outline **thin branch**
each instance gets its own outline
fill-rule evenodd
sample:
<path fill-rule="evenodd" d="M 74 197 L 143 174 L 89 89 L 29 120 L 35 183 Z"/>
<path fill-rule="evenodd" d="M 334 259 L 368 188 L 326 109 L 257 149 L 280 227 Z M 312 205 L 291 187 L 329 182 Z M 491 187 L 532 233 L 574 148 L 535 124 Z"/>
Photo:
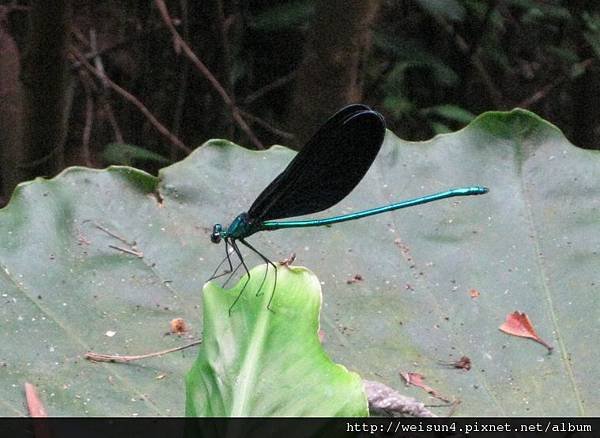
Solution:
<path fill-rule="evenodd" d="M 84 54 L 86 59 L 91 60 L 98 56 L 106 55 L 118 50 L 131 48 L 134 43 L 155 33 L 162 28 L 162 25 L 158 24 L 150 27 L 145 27 L 139 30 L 133 35 L 129 35 L 124 39 L 117 42 L 89 52 Z M 73 34 L 82 42 L 86 45 L 90 44 L 85 37 L 81 38 L 82 34 L 73 26 Z M 79 61 L 75 61 L 71 66 L 72 69 L 77 69 L 81 67 L 81 63 Z"/>
<path fill-rule="evenodd" d="M 32 161 L 19 163 L 17 166 L 20 169 L 31 169 L 43 164 L 49 160 L 57 155 L 61 150 L 60 146 L 57 146 L 51 151 L 47 154 L 37 159 Z"/>
<path fill-rule="evenodd" d="M 131 247 L 135 247 L 135 242 L 131 243 L 128 240 L 112 231 L 105 227 L 93 221 L 93 225 L 98 229 L 104 232 L 110 236 L 114 238 Z"/>
<path fill-rule="evenodd" d="M 142 259 L 144 256 L 143 252 L 136 247 L 136 243 L 127 241 L 125 238 L 120 236 L 114 232 L 103 226 L 93 221 L 93 225 L 98 229 L 104 232 L 110 236 L 120 241 L 130 248 L 126 248 L 111 244 L 108 245 L 108 247 L 125 253 L 133 255 Z"/>
<path fill-rule="evenodd" d="M 85 123 L 82 135 L 82 151 L 84 163 L 90 168 L 92 165 L 90 157 L 90 152 L 89 145 L 93 122 L 94 108 L 94 103 L 88 78 L 84 77 L 84 72 L 80 70 L 80 79 L 83 86 L 86 98 L 85 111 Z"/>
<path fill-rule="evenodd" d="M 96 69 L 101 75 L 103 79 L 102 82 L 103 87 L 106 89 L 108 88 L 108 84 L 106 82 L 106 74 L 102 60 L 101 56 L 98 55 L 93 57 L 93 62 Z M 92 52 L 97 52 L 97 42 L 96 33 L 93 27 L 89 30 L 90 35 L 89 46 Z"/>
<path fill-rule="evenodd" d="M 499 0 L 491 0 L 487 7 L 485 14 L 478 31 L 475 36 L 475 40 L 471 46 L 468 54 L 466 55 L 470 58 L 476 56 L 481 46 L 481 44 L 486 34 L 486 31 L 490 25 L 492 15 L 496 8 L 497 4 Z"/>
<path fill-rule="evenodd" d="M 174 145 L 188 154 L 191 153 L 191 149 L 187 146 L 167 129 L 137 98 L 114 82 L 107 76 L 98 71 L 95 67 L 90 64 L 82 53 L 75 48 L 71 48 L 71 53 L 82 65 L 102 82 L 105 82 L 109 87 L 120 95 L 139 109 L 153 126 L 166 138 Z"/>
<path fill-rule="evenodd" d="M 547 84 L 529 97 L 521 101 L 517 106 L 526 109 L 530 107 L 546 97 L 552 90 L 560 85 L 566 81 L 568 77 L 564 76 L 548 84 Z M 587 59 L 576 65 L 584 71 L 586 71 L 592 64 L 593 59 Z"/>
<path fill-rule="evenodd" d="M 144 256 L 142 252 L 134 249 L 130 249 L 121 247 L 115 245 L 109 244 L 108 247 L 128 254 L 133 255 L 139 258 L 143 258 L 143 256 Z"/>
<path fill-rule="evenodd" d="M 187 61 L 184 59 L 179 58 L 182 71 L 179 77 L 179 81 L 175 106 L 173 113 L 172 129 L 175 135 L 179 136 L 181 128 L 188 85 L 189 67 Z M 188 7 L 187 0 L 180 0 L 180 6 L 182 13 L 182 28 L 183 34 L 186 40 L 189 36 Z M 170 158 L 175 161 L 177 157 L 177 152 L 175 148 L 170 148 Z"/>
<path fill-rule="evenodd" d="M 295 77 L 297 73 L 297 69 L 288 74 L 281 77 L 245 97 L 243 101 L 244 105 L 248 105 L 272 91 L 285 85 L 292 81 Z"/>
<path fill-rule="evenodd" d="M 13 5 L 0 6 L 0 8 L 5 8 L 7 13 L 9 14 L 13 12 L 28 12 L 31 10 L 31 6 L 27 6 L 21 5 L 11 4 Z"/>
<path fill-rule="evenodd" d="M 124 138 L 113 111 L 112 107 L 110 103 L 107 99 L 103 99 L 104 112 L 106 113 L 106 116 L 114 134 L 116 142 L 120 143 L 124 143 Z"/>
<path fill-rule="evenodd" d="M 458 399 L 456 399 L 451 403 L 449 412 L 447 413 L 447 417 L 452 417 L 456 412 L 462 401 Z"/>
<path fill-rule="evenodd" d="M 125 363 L 142 359 L 160 356 L 192 347 L 201 344 L 202 340 L 198 340 L 179 347 L 141 355 L 129 355 L 125 356 L 117 355 L 111 355 L 92 352 L 88 352 L 84 355 L 85 359 L 96 362 Z"/>
<path fill-rule="evenodd" d="M 96 86 L 94 82 L 90 80 L 87 82 L 91 90 L 99 95 L 100 99 L 100 104 L 108 122 L 113 131 L 115 141 L 119 143 L 124 143 L 123 135 L 118 124 L 108 97 L 108 90 L 105 83 L 103 83 L 103 89 L 101 92 Z M 92 46 L 92 44 L 75 25 L 72 29 L 73 34 L 84 46 Z M 106 50 L 92 50 L 92 54 L 83 54 L 88 59 L 94 59 L 102 54 L 106 52 Z M 73 61 L 71 65 L 73 69 L 81 70 L 81 63 L 78 61 Z"/>
<path fill-rule="evenodd" d="M 275 134 L 281 137 L 286 139 L 291 140 L 295 139 L 295 135 L 289 132 L 280 129 L 275 127 L 271 124 L 263 119 L 248 112 L 244 110 L 240 109 L 240 112 L 243 116 Z"/>
<path fill-rule="evenodd" d="M 502 108 L 504 99 L 502 93 L 499 91 L 478 54 L 479 50 L 474 50 L 471 57 L 471 49 L 462 36 L 457 33 L 452 25 L 441 16 L 438 14 L 433 14 L 433 17 L 448 34 L 452 36 L 455 44 L 460 51 L 464 55 L 469 58 L 485 87 L 495 107 Z"/>
<path fill-rule="evenodd" d="M 242 117 L 239 109 L 235 104 L 233 99 L 227 92 L 207 67 L 197 56 L 189 46 L 182 38 L 176 29 L 168 12 L 168 10 L 163 0 L 155 0 L 156 5 L 165 24 L 171 33 L 173 38 L 176 49 L 181 49 L 188 58 L 208 81 L 230 109 L 234 120 L 255 146 L 260 149 L 264 149 L 263 145 L 258 139 L 251 129 Z"/>

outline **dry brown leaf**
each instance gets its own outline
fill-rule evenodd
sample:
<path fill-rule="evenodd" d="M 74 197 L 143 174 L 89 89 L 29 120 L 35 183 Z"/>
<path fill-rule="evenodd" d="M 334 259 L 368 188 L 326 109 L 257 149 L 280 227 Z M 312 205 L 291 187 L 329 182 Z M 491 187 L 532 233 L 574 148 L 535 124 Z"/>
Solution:
<path fill-rule="evenodd" d="M 463 369 L 467 371 L 471 369 L 472 365 L 471 360 L 470 358 L 466 356 L 462 356 L 461 358 L 455 361 L 450 362 L 446 362 L 440 361 L 440 364 L 454 368 L 459 369 Z"/>
<path fill-rule="evenodd" d="M 170 321 L 170 332 L 173 333 L 177 334 L 181 334 L 187 331 L 187 327 L 185 322 L 184 319 L 180 318 L 176 318 Z"/>
<path fill-rule="evenodd" d="M 25 391 L 28 409 L 29 411 L 30 417 L 47 417 L 47 413 L 43 404 L 39 397 L 35 386 L 30 383 L 26 382 L 25 385 Z"/>
<path fill-rule="evenodd" d="M 405 381 L 408 385 L 416 386 L 421 388 L 434 397 L 451 404 L 451 400 L 446 397 L 441 395 L 438 391 L 424 383 L 425 378 L 422 374 L 413 372 L 409 372 L 405 373 L 400 373 L 401 376 Z"/>
<path fill-rule="evenodd" d="M 353 284 L 359 282 L 363 280 L 363 278 L 361 274 L 355 274 L 352 278 L 346 281 L 347 284 Z"/>
<path fill-rule="evenodd" d="M 531 339 L 541 344 L 547 348 L 549 352 L 552 352 L 553 347 L 539 337 L 534 328 L 527 314 L 519 311 L 515 311 L 507 316 L 505 322 L 498 328 L 502 331 L 510 335 L 527 338 Z"/>
<path fill-rule="evenodd" d="M 466 356 L 462 356 L 459 360 L 453 363 L 453 366 L 458 369 L 463 369 L 467 371 L 471 370 L 471 360 L 470 358 Z"/>

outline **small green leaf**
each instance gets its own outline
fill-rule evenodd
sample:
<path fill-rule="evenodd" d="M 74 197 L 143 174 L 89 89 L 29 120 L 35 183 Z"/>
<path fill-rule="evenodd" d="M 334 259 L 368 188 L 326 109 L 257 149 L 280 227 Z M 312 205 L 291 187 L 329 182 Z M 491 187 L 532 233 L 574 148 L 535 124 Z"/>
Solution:
<path fill-rule="evenodd" d="M 389 95 L 383 101 L 382 105 L 393 118 L 398 119 L 402 117 L 406 116 L 415 110 L 414 106 L 409 100 L 398 95 Z"/>
<path fill-rule="evenodd" d="M 203 294 L 204 324 L 204 338 L 197 360 L 187 377 L 186 386 L 187 391 L 186 414 L 190 416 L 368 416 L 368 408 L 360 377 L 332 361 L 325 352 L 318 338 L 320 308 L 322 299 L 319 281 L 313 273 L 302 267 L 278 268 L 277 287 L 272 296 L 274 275 L 272 269 L 265 280 L 265 264 L 252 269 L 250 279 L 241 295 L 246 276 L 232 289 L 224 290 L 212 282 L 205 285 Z M 229 315 L 229 310 L 238 296 L 239 300 Z M 272 295 L 271 310 L 266 308 Z"/>
<path fill-rule="evenodd" d="M 300 0 L 295 0 L 276 5 L 271 5 L 263 12 L 255 16 L 250 24 L 254 29 L 266 32 L 273 32 L 287 30 L 299 25 L 306 24 L 314 12 L 314 6 L 312 1 Z"/>
<path fill-rule="evenodd" d="M 582 14 L 582 19 L 586 25 L 586 29 L 584 32 L 584 36 L 586 40 L 593 50 L 597 57 L 600 57 L 600 15 L 596 14 L 591 14 L 586 12 Z"/>
<path fill-rule="evenodd" d="M 455 21 L 463 21 L 466 12 L 464 6 L 459 1 L 455 0 L 417 0 L 417 2 L 424 10 L 433 15 L 440 15 L 448 19 Z"/>
<path fill-rule="evenodd" d="M 449 104 L 447 105 L 441 105 L 432 107 L 422 110 L 423 114 L 428 115 L 436 115 L 446 119 L 452 121 L 458 122 L 462 124 L 467 124 L 471 122 L 475 117 L 475 115 L 468 111 L 458 106 Z"/>
<path fill-rule="evenodd" d="M 430 122 L 431 127 L 433 131 L 436 135 L 439 134 L 444 134 L 452 132 L 452 130 L 446 125 L 442 123 L 434 122 Z"/>
<path fill-rule="evenodd" d="M 419 40 L 400 40 L 385 33 L 381 32 L 376 32 L 374 36 L 374 44 L 379 48 L 392 56 L 397 60 L 396 64 L 387 75 L 385 82 L 398 85 L 404 81 L 404 75 L 406 70 L 412 68 L 426 68 L 432 72 L 436 81 L 446 86 L 452 86 L 458 83 L 459 79 L 459 75 L 442 60 L 431 52 Z M 389 88 L 389 83 L 385 85 Z"/>
<path fill-rule="evenodd" d="M 131 165 L 141 161 L 149 161 L 164 165 L 172 164 L 170 160 L 161 155 L 138 146 L 121 143 L 111 143 L 106 145 L 102 155 L 104 160 L 110 164 Z"/>

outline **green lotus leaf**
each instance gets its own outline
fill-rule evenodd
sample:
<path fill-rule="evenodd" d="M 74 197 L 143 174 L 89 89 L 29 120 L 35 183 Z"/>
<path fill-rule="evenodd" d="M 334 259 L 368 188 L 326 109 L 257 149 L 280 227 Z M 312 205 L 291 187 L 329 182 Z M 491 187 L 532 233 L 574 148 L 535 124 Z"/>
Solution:
<path fill-rule="evenodd" d="M 206 285 L 203 292 L 204 332 L 203 344 L 197 360 L 187 378 L 187 415 L 198 416 L 368 416 L 367 402 L 360 377 L 347 371 L 345 367 L 333 363 L 323 349 L 318 338 L 321 287 L 315 275 L 303 267 L 278 267 L 277 288 L 273 289 L 274 274 L 272 268 L 269 276 L 265 277 L 265 264 L 252 269 L 248 283 L 243 278 L 236 287 L 228 290 L 221 289 L 212 282 Z"/>
<path fill-rule="evenodd" d="M 323 295 L 320 323 L 326 355 L 363 379 L 382 382 L 430 405 L 443 404 L 421 388 L 405 385 L 400 373 L 418 372 L 427 384 L 447 400 L 461 400 L 455 415 L 490 416 L 516 415 L 599 416 L 600 404 L 595 388 L 600 375 L 597 341 L 600 337 L 599 267 L 600 263 L 600 152 L 574 147 L 555 126 L 524 110 L 484 113 L 459 132 L 437 136 L 428 142 L 406 142 L 388 132 L 381 152 L 360 185 L 337 206 L 314 216 L 325 217 L 374 207 L 459 186 L 482 185 L 491 188 L 487 195 L 447 200 L 328 227 L 262 232 L 250 237 L 249 242 L 274 262 L 297 253 L 297 263 L 308 267 L 318 276 Z M 254 153 L 223 140 L 206 143 L 184 160 L 162 170 L 157 178 L 126 166 L 100 170 L 71 167 L 55 178 L 22 183 L 0 215 L 0 322 L 0 415 L 27 415 L 23 392 L 24 382 L 35 384 L 50 415 L 184 415 L 186 394 L 185 379 L 199 352 L 194 348 L 127 364 L 95 363 L 83 359 L 87 351 L 131 356 L 174 348 L 209 334 L 235 333 L 244 318 L 257 321 L 259 309 L 275 322 L 284 318 L 283 310 L 271 315 L 250 284 L 230 316 L 226 308 L 235 291 L 216 292 L 216 286 L 207 286 L 205 300 L 216 308 L 209 316 L 202 303 L 203 286 L 224 256 L 224 247 L 209 243 L 213 223 L 227 224 L 239 213 L 247 210 L 258 194 L 293 158 L 294 152 L 281 146 Z M 262 398 L 233 399 L 225 384 L 206 407 L 197 391 L 204 383 L 190 377 L 193 389 L 187 413 L 258 413 Z M 551 355 L 541 344 L 497 330 L 511 312 L 526 313 L 539 336 L 555 348 Z M 285 383 L 280 376 L 262 372 L 265 383 L 254 390 L 274 389 L 281 410 L 297 408 L 297 416 L 309 411 L 292 392 L 284 404 Z M 294 297 L 295 284 L 316 282 L 305 270 L 279 268 L 285 288 L 275 294 L 274 304 Z M 315 311 L 305 313 L 305 343 L 316 349 L 301 358 L 340 371 L 317 348 Z M 298 359 L 297 338 L 290 336 L 290 346 L 279 349 L 282 362 L 289 356 L 291 373 Z M 183 318 L 189 330 L 183 335 L 167 335 L 172 318 Z M 268 342 L 244 357 L 244 342 L 233 349 L 239 359 L 269 351 Z M 464 355 L 471 359 L 471 371 L 452 367 Z M 264 263 L 250 252 L 244 252 L 249 267 Z M 231 409 L 239 400 L 247 400 L 246 409 Z M 434 407 L 435 414 L 446 415 L 450 408 Z M 305 300 L 294 315 L 314 301 Z M 260 362 L 268 370 L 277 363 Z M 221 410 L 215 399 L 226 400 Z M 310 297 L 312 287 L 301 287 Z M 225 311 L 215 304 L 222 299 Z"/>

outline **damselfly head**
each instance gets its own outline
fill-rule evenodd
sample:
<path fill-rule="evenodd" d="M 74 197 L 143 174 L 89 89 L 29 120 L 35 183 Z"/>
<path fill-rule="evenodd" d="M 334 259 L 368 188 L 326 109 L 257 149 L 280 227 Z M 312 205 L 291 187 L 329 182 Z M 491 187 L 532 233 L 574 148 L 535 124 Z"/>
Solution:
<path fill-rule="evenodd" d="M 215 224 L 213 227 L 213 231 L 212 231 L 210 239 L 211 239 L 211 242 L 216 244 L 220 243 L 221 239 L 222 228 L 221 224 Z"/>

